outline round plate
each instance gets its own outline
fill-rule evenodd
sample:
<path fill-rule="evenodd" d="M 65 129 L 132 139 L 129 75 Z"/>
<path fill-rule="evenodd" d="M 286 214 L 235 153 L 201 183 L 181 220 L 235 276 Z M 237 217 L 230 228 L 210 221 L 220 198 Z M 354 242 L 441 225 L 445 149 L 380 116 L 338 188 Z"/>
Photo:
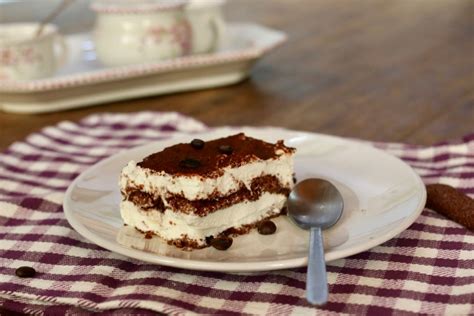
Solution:
<path fill-rule="evenodd" d="M 296 147 L 295 168 L 297 181 L 312 177 L 324 178 L 336 185 L 343 195 L 345 206 L 343 215 L 337 224 L 324 232 L 324 237 L 327 261 L 346 257 L 372 248 L 396 236 L 412 224 L 422 211 L 426 200 L 425 188 L 419 176 L 404 162 L 380 150 L 352 141 L 330 136 L 273 128 L 222 128 L 203 133 L 176 137 L 121 152 L 96 164 L 77 177 L 67 190 L 64 202 L 64 211 L 71 226 L 88 240 L 111 251 L 140 260 L 163 265 L 189 269 L 215 271 L 262 271 L 305 266 L 307 262 L 308 232 L 300 229 L 291 223 L 285 215 L 275 219 L 278 229 L 274 235 L 259 235 L 254 229 L 250 234 L 236 237 L 231 248 L 226 251 L 220 251 L 211 247 L 202 250 L 184 251 L 168 245 L 157 237 L 147 239 L 132 228 L 123 225 L 119 210 L 120 194 L 118 184 L 119 174 L 129 160 L 139 161 L 147 155 L 179 142 L 187 142 L 196 137 L 207 140 L 230 135 L 241 131 L 250 136 L 273 142 L 283 138 L 287 146 Z"/>

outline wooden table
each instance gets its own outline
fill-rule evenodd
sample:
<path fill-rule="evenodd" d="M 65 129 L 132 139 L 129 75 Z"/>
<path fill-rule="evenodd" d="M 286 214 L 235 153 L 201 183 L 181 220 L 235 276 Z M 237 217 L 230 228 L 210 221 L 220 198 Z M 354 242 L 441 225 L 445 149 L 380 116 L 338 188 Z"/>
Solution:
<path fill-rule="evenodd" d="M 89 114 L 101 112 L 128 112 L 145 110 L 176 111 L 192 116 L 212 126 L 229 125 L 272 125 L 303 130 L 378 141 L 390 141 L 425 144 L 456 138 L 474 132 L 474 0 L 440 0 L 354 1 L 350 0 L 328 1 L 304 0 L 231 0 L 226 7 L 227 19 L 235 21 L 253 21 L 288 32 L 288 42 L 256 65 L 249 80 L 234 86 L 195 92 L 130 100 L 65 112 L 30 116 L 0 113 L 0 150 L 45 126 L 64 120 L 77 120 Z"/>

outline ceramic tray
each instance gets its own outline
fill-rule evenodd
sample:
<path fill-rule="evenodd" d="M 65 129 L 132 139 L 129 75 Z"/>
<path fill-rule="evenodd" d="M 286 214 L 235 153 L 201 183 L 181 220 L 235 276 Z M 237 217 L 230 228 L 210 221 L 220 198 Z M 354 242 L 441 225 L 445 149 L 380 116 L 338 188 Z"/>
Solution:
<path fill-rule="evenodd" d="M 70 54 L 68 63 L 52 78 L 29 81 L 0 81 L 0 109 L 7 112 L 32 113 L 50 112 L 139 97 L 222 86 L 236 83 L 247 77 L 254 62 L 265 54 L 285 41 L 286 37 L 284 33 L 255 24 L 235 23 L 228 25 L 227 42 L 216 52 L 211 54 L 188 56 L 160 62 L 119 67 L 105 67 L 97 60 L 90 34 L 76 34 L 67 37 Z"/>

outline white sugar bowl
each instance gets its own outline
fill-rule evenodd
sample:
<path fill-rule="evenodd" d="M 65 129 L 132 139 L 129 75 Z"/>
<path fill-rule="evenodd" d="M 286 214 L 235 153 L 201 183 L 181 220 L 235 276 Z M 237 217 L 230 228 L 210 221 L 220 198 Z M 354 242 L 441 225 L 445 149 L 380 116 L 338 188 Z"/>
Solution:
<path fill-rule="evenodd" d="M 94 39 L 97 55 L 101 62 L 108 66 L 114 66 L 150 62 L 183 56 L 192 53 L 192 31 L 185 12 L 186 0 L 147 1 L 103 0 L 92 3 L 91 8 L 97 15 L 94 31 Z"/>

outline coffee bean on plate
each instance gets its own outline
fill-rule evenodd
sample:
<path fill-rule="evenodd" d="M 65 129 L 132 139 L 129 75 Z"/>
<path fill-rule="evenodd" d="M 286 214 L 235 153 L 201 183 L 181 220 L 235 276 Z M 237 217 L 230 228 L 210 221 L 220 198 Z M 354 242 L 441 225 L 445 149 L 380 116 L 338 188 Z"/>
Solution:
<path fill-rule="evenodd" d="M 229 145 L 222 145 L 220 146 L 219 147 L 219 151 L 222 153 L 227 154 L 231 154 L 233 152 L 233 148 Z"/>
<path fill-rule="evenodd" d="M 179 162 L 179 166 L 183 168 L 190 169 L 195 169 L 200 167 L 201 165 L 200 161 L 195 159 L 189 158 L 182 160 Z"/>
<path fill-rule="evenodd" d="M 259 233 L 263 235 L 267 235 L 274 234 L 276 230 L 277 227 L 276 226 L 273 222 L 269 220 L 265 220 L 265 221 L 259 223 L 257 228 Z"/>
<path fill-rule="evenodd" d="M 15 272 L 16 275 L 21 278 L 30 278 L 35 276 L 36 272 L 34 268 L 27 266 L 22 266 L 18 268 L 17 268 Z"/>
<path fill-rule="evenodd" d="M 191 144 L 192 147 L 196 149 L 202 149 L 204 146 L 205 142 L 203 140 L 199 139 L 193 139 L 190 144 Z"/>
<path fill-rule="evenodd" d="M 212 238 L 210 241 L 211 246 L 219 250 L 227 250 L 232 245 L 233 241 L 234 240 L 230 237 L 215 237 L 217 238 Z"/>

